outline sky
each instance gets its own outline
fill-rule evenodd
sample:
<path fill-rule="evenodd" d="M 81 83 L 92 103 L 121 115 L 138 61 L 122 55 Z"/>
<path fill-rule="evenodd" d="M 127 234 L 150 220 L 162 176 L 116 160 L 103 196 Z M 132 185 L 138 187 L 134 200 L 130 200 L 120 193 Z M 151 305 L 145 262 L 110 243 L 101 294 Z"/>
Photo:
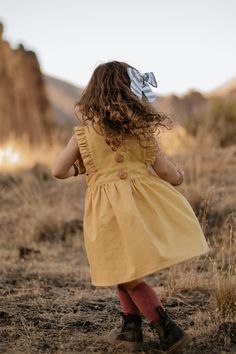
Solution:
<path fill-rule="evenodd" d="M 76 85 L 84 87 L 88 82 L 95 68 L 98 64 L 113 60 L 125 61 L 139 70 L 143 73 L 152 71 L 155 75 L 158 85 L 153 91 L 157 94 L 183 94 L 192 89 L 207 92 L 236 77 L 236 0 L 58 0 L 0 0 L 0 20 L 4 25 L 4 37 L 14 49 L 21 42 L 26 49 L 35 51 L 43 73 L 51 75 Z"/>

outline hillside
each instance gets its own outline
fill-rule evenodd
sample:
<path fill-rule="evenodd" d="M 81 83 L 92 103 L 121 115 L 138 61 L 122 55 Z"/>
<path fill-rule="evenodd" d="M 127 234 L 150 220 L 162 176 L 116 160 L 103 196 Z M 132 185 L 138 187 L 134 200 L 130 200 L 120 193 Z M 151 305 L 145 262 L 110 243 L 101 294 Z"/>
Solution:
<path fill-rule="evenodd" d="M 65 124 L 72 125 L 76 122 L 74 112 L 74 107 L 73 109 L 75 103 L 79 98 L 82 92 L 82 88 L 77 87 L 67 82 L 53 77 L 48 75 L 43 75 L 46 86 L 46 91 L 53 110 L 54 112 L 55 120 L 58 125 L 63 125 Z"/>
<path fill-rule="evenodd" d="M 93 354 L 126 353 L 118 349 L 116 345 L 107 343 L 107 335 L 113 328 L 121 323 L 120 313 L 121 308 L 115 287 L 96 288 L 91 284 L 89 266 L 84 246 L 83 221 L 86 183 L 83 175 L 65 181 L 55 180 L 48 165 L 48 154 L 43 154 L 45 161 L 19 173 L 0 174 L 1 201 L 0 206 L 0 247 L 1 273 L 0 292 L 1 300 L 0 323 L 0 352 L 8 354 L 33 353 Z M 185 182 L 175 189 L 187 198 L 198 218 L 211 249 L 210 253 L 189 260 L 147 276 L 146 280 L 159 294 L 169 314 L 195 338 L 190 348 L 184 351 L 185 354 L 217 354 L 236 353 L 235 260 L 236 232 L 235 200 L 236 146 L 224 149 L 211 149 L 194 152 L 191 148 L 181 158 L 186 177 Z M 144 340 L 150 347 L 154 337 L 148 326 L 148 321 L 143 317 Z M 150 349 L 141 352 L 149 354 L 160 353 L 160 351 Z M 157 180 L 157 188 L 161 189 L 162 183 Z"/>
<path fill-rule="evenodd" d="M 163 96 L 165 95 L 157 95 L 156 107 L 160 110 L 171 116 L 177 124 L 182 124 L 191 117 L 202 114 L 203 117 L 209 105 L 209 98 L 213 95 L 223 96 L 224 98 L 229 97 L 236 93 L 236 79 L 233 79 L 211 92 L 205 94 L 192 90 L 187 91 L 184 95 L 179 96 L 174 94 Z M 72 126 L 76 124 L 76 118 L 74 114 L 74 105 L 81 95 L 83 88 L 77 87 L 65 81 L 57 79 L 48 75 L 44 75 L 49 100 L 52 106 L 57 124 L 62 125 L 67 125 Z"/>
<path fill-rule="evenodd" d="M 222 97 L 229 96 L 236 96 L 236 76 L 230 80 L 219 86 L 213 90 L 207 93 L 207 96 L 217 95 L 218 96 L 224 96 Z"/>

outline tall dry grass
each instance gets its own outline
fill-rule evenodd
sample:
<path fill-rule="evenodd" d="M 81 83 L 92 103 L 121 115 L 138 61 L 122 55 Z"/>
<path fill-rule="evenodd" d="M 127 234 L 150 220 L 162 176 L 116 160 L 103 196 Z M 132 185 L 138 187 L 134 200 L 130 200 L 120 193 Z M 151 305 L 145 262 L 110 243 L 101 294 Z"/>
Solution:
<path fill-rule="evenodd" d="M 4 339 L 8 330 L 8 336 L 2 343 L 2 349 L 17 353 L 21 347 L 27 353 L 44 351 L 46 347 L 48 352 L 91 353 L 99 352 L 103 353 L 116 352 L 116 348 L 109 348 L 106 343 L 106 333 L 119 322 L 118 312 L 120 308 L 115 288 L 98 289 L 90 285 L 89 269 L 83 239 L 83 221 L 84 201 L 86 185 L 83 176 L 61 181 L 52 177 L 50 167 L 53 160 L 64 145 L 59 138 L 55 136 L 55 144 L 48 146 L 41 146 L 32 148 L 22 142 L 8 141 L 22 156 L 19 164 L 6 162 L 0 176 L 0 275 L 1 309 L 10 315 L 1 320 L 0 334 Z M 200 352 L 207 354 L 233 350 L 235 341 L 236 305 L 235 242 L 236 230 L 235 201 L 236 145 L 223 148 L 214 145 L 214 139 L 205 140 L 203 135 L 199 135 L 198 139 L 192 137 L 182 128 L 177 128 L 162 137 L 161 143 L 171 159 L 179 161 L 185 171 L 185 182 L 177 188 L 186 196 L 198 217 L 211 249 L 209 253 L 182 263 L 147 277 L 147 281 L 157 290 L 166 306 L 178 320 L 194 337 L 194 344 L 186 353 L 196 354 Z M 49 326 L 54 334 L 47 335 Z M 147 337 L 151 335 L 146 328 L 145 333 Z"/>

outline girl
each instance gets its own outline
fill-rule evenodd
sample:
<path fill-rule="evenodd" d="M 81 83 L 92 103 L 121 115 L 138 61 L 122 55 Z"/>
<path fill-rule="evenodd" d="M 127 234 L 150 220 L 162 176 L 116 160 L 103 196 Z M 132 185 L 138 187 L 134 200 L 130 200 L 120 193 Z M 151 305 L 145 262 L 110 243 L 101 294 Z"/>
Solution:
<path fill-rule="evenodd" d="M 97 66 L 76 107 L 82 123 L 74 128 L 72 137 L 53 165 L 52 172 L 56 178 L 66 178 L 84 173 L 87 182 L 84 216 L 84 238 L 90 269 L 91 281 L 94 286 L 116 286 L 122 310 L 122 327 L 111 332 L 108 339 L 134 350 L 144 347 L 142 327 L 142 315 L 149 320 L 150 327 L 158 336 L 158 347 L 165 352 L 174 353 L 190 343 L 191 337 L 170 317 L 153 288 L 144 280 L 145 276 L 186 260 L 206 253 L 210 250 L 197 218 L 187 199 L 175 188 L 183 182 L 184 172 L 167 158 L 160 148 L 155 133 L 162 127 L 169 128 L 165 123 L 167 116 L 155 110 L 152 104 L 156 99 L 150 85 L 158 87 L 153 72 L 142 74 L 138 70 L 124 62 L 112 61 Z M 154 169 L 151 173 L 150 166 Z"/>

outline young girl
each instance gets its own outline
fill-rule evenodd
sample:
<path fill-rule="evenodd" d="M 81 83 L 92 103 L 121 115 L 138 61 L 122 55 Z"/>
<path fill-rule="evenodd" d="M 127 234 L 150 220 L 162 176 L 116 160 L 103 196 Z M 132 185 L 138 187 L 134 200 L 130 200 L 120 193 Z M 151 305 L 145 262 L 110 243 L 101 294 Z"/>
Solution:
<path fill-rule="evenodd" d="M 141 74 L 139 70 L 123 62 L 111 61 L 97 66 L 76 107 L 83 124 L 74 127 L 72 137 L 53 165 L 52 170 L 53 175 L 58 178 L 65 178 L 84 174 L 87 184 L 84 215 L 84 238 L 90 269 L 91 281 L 94 286 L 116 286 L 122 310 L 122 327 L 112 331 L 108 337 L 110 340 L 136 350 L 144 346 L 142 327 L 142 315 L 147 318 L 153 332 L 158 335 L 158 345 L 161 350 L 170 353 L 175 353 L 191 342 L 191 337 L 170 317 L 153 288 L 144 280 L 145 276 L 210 251 L 198 220 L 188 201 L 175 187 L 183 182 L 184 172 L 170 161 L 161 150 L 155 133 L 161 127 L 167 127 L 163 121 L 168 117 L 156 111 L 151 103 L 156 100 L 150 85 L 157 87 L 156 79 L 152 72 Z"/>

